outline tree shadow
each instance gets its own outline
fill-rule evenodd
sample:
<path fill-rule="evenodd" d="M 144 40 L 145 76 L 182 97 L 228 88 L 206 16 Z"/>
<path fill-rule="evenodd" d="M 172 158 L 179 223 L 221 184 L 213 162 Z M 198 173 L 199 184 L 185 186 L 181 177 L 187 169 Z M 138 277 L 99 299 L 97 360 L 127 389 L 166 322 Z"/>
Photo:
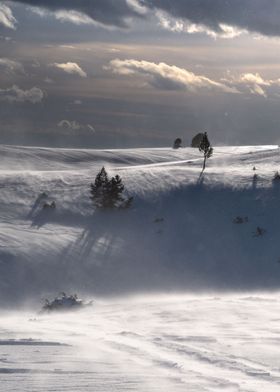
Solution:
<path fill-rule="evenodd" d="M 52 208 L 48 206 L 47 208 L 41 208 L 36 214 L 32 216 L 31 221 L 31 227 L 34 227 L 38 229 L 42 227 L 47 224 L 54 224 L 72 227 L 84 227 L 87 223 L 89 218 L 83 214 L 71 211 L 60 211 L 56 208 Z"/>
<path fill-rule="evenodd" d="M 256 190 L 257 188 L 258 183 L 259 179 L 258 175 L 256 174 L 254 174 L 252 180 L 252 190 Z"/>
<path fill-rule="evenodd" d="M 199 176 L 198 180 L 197 181 L 197 185 L 200 186 L 204 184 L 204 179 L 205 179 L 204 175 L 204 171 L 202 171 Z"/>
<path fill-rule="evenodd" d="M 122 232 L 124 217 L 124 211 L 96 211 L 95 213 L 85 218 L 82 232 L 80 234 L 75 240 L 62 251 L 61 258 L 64 262 L 70 259 L 81 262 L 88 262 L 94 248 L 100 259 L 109 260 L 112 252 L 114 252 L 114 245 L 120 237 Z M 122 221 L 122 225 L 120 225 L 120 220 Z M 90 261 L 94 261 L 91 258 Z"/>
<path fill-rule="evenodd" d="M 54 209 L 47 209 L 43 208 L 39 211 L 38 211 L 36 215 L 32 215 L 31 218 L 32 218 L 31 227 L 35 227 L 35 228 L 39 229 L 46 224 L 54 222 L 54 219 L 53 219 L 56 212 Z"/>
<path fill-rule="evenodd" d="M 46 193 L 44 192 L 40 194 L 35 201 L 30 211 L 27 216 L 27 219 L 31 219 L 35 216 L 34 215 L 38 210 L 41 205 L 42 202 L 47 200 L 48 197 Z"/>

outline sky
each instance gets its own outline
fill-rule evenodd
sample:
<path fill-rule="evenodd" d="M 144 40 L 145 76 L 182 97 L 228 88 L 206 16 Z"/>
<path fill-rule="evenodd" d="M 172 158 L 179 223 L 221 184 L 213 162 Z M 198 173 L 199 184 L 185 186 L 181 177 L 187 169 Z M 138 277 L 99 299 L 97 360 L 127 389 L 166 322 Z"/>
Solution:
<path fill-rule="evenodd" d="M 145 147 L 170 147 L 177 136 L 183 139 L 183 145 L 189 146 L 193 135 L 206 130 L 213 145 L 266 144 L 280 144 L 280 21 L 280 0 L 65 0 L 20 0 L 0 2 L 0 143 L 66 147 L 114 148 Z"/>

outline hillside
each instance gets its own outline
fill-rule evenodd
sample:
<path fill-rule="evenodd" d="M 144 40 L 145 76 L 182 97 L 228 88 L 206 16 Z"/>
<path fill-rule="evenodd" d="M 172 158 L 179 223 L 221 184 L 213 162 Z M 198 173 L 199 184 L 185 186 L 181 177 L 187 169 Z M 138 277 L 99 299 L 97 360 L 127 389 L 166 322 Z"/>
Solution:
<path fill-rule="evenodd" d="M 280 276 L 280 252 L 278 245 L 278 238 L 280 230 L 280 183 L 272 181 L 274 174 L 280 167 L 280 155 L 278 146 L 216 147 L 201 182 L 199 176 L 202 164 L 202 157 L 198 150 L 189 148 L 180 149 L 80 150 L 0 146 L 0 276 L 0 305 L 9 306 L 32 300 L 39 302 L 43 296 L 69 290 L 86 295 L 111 295 L 142 292 L 203 291 L 275 290 L 279 288 Z M 89 199 L 89 186 L 102 166 L 106 167 L 110 175 L 120 174 L 129 194 L 135 197 L 131 210 L 108 212 L 94 212 Z M 47 194 L 47 202 L 56 201 L 56 211 L 42 211 L 43 191 Z M 239 216 L 245 218 L 243 223 L 233 223 L 234 219 Z M 265 230 L 262 235 L 257 235 L 257 227 Z M 259 178 L 253 180 L 255 172 Z"/>

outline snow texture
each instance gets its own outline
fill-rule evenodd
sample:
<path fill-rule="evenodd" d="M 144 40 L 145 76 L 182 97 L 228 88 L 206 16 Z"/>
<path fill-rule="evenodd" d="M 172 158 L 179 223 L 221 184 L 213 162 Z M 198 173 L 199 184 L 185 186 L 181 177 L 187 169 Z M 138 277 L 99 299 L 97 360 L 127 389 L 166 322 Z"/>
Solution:
<path fill-rule="evenodd" d="M 74 150 L 0 146 L 0 318 L 0 392 L 59 392 L 114 391 L 265 392 L 278 392 L 280 385 L 279 350 L 280 318 L 279 282 L 280 278 L 280 251 L 278 245 L 280 225 L 280 181 L 272 179 L 280 167 L 279 147 L 275 146 L 215 147 L 213 156 L 208 160 L 204 176 L 200 177 L 204 156 L 196 149 Z M 124 211 L 95 211 L 90 201 L 89 186 L 103 165 L 112 177 L 119 173 L 129 195 L 134 197 L 132 208 Z M 74 313 L 38 314 L 45 298 L 50 298 L 62 291 L 79 294 L 85 301 L 95 298 L 93 306 Z"/>
<path fill-rule="evenodd" d="M 0 275 L 0 305 L 9 307 L 26 301 L 52 296 L 62 291 L 80 294 L 106 295 L 153 291 L 264 290 L 277 289 L 280 281 L 280 253 L 278 245 L 278 238 L 280 227 L 280 211 L 279 207 L 280 183 L 272 179 L 280 164 L 279 149 L 275 146 L 239 147 L 215 147 L 213 157 L 209 159 L 203 177 L 199 178 L 204 156 L 196 149 L 190 148 L 177 149 L 87 150 L 54 149 L 0 146 Z M 125 211 L 95 212 L 90 200 L 89 186 L 103 164 L 111 177 L 119 173 L 129 195 L 135 197 L 132 208 Z M 43 208 L 44 203 L 49 205 L 54 201 L 57 208 Z M 235 224 L 240 217 L 243 224 Z"/>
<path fill-rule="evenodd" d="M 279 325 L 280 301 L 273 296 L 266 295 L 252 296 L 173 296 L 154 297 L 150 296 L 116 301 L 100 301 L 92 308 L 71 314 L 67 313 L 38 316 L 28 312 L 2 313 L 0 327 L 0 390 L 4 392 L 47 392 L 51 391 L 84 392 L 90 391 L 105 392 L 125 391 L 150 392 L 214 392 L 218 391 L 235 392 L 278 392 L 280 387 L 279 348 Z"/>

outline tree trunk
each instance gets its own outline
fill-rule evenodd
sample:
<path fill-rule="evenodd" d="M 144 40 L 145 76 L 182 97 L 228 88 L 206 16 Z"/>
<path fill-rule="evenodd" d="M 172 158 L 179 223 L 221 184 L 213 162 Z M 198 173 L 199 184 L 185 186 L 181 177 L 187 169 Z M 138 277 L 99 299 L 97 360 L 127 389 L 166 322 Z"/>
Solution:
<path fill-rule="evenodd" d="M 204 172 L 206 165 L 206 161 L 207 157 L 208 156 L 204 155 L 204 159 L 202 173 Z"/>

